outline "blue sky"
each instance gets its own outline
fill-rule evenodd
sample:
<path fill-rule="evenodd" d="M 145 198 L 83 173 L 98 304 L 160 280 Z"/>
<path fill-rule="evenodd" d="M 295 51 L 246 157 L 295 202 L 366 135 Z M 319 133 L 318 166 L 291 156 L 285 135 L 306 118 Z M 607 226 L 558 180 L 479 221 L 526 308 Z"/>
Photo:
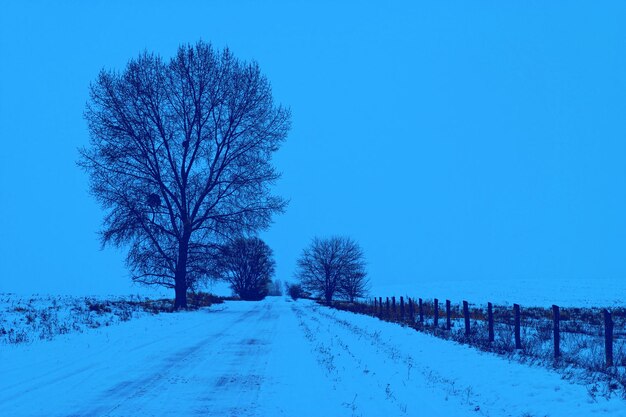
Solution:
<path fill-rule="evenodd" d="M 547 280 L 626 278 L 626 36 L 625 3 L 531 2 L 515 5 L 510 2 L 340 2 L 146 2 L 100 1 L 29 2 L 3 1 L 0 12 L 0 292 L 123 293 L 143 291 L 131 285 L 123 263 L 123 251 L 108 248 L 102 251 L 96 235 L 103 214 L 87 191 L 87 178 L 75 165 L 77 149 L 89 141 L 83 116 L 88 86 L 101 68 L 122 69 L 129 59 L 148 49 L 169 58 L 180 44 L 204 39 L 219 47 L 229 46 L 237 57 L 257 60 L 273 86 L 275 99 L 293 110 L 293 130 L 274 161 L 284 176 L 275 189 L 291 201 L 288 209 L 263 236 L 276 252 L 278 279 L 291 280 L 298 254 L 314 235 L 348 234 L 361 243 L 368 258 L 370 276 L 375 292 L 390 284 L 418 294 L 421 280 L 509 280 L 524 278 Z"/>

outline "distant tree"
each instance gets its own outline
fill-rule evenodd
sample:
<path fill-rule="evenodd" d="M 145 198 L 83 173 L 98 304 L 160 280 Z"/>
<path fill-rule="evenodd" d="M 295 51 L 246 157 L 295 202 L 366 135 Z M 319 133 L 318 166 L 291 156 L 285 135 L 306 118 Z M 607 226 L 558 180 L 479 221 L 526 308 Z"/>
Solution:
<path fill-rule="evenodd" d="M 223 246 L 220 252 L 218 267 L 222 277 L 229 282 L 234 292 L 243 300 L 260 300 L 267 296 L 275 269 L 275 263 L 271 248 L 259 238 L 237 238 L 229 244 Z"/>
<path fill-rule="evenodd" d="M 268 296 L 280 296 L 283 294 L 282 289 L 282 284 L 280 280 L 274 280 L 270 283 L 269 288 Z"/>
<path fill-rule="evenodd" d="M 298 300 L 296 299 L 302 298 L 306 295 L 300 284 L 294 283 L 296 284 L 288 284 L 287 287 L 287 291 L 289 295 L 293 300 Z"/>
<path fill-rule="evenodd" d="M 365 297 L 368 293 L 369 281 L 364 270 L 356 270 L 351 273 L 347 273 L 340 281 L 338 291 L 338 293 L 352 303 L 357 298 Z"/>
<path fill-rule="evenodd" d="M 356 281 L 363 282 L 366 276 L 364 254 L 358 244 L 348 237 L 333 237 L 326 239 L 314 238 L 309 247 L 304 249 L 297 263 L 296 276 L 299 280 L 304 290 L 317 294 L 327 302 L 331 302 L 335 294 L 352 294 L 352 299 L 358 296 L 358 290 L 361 286 L 357 285 L 355 289 L 349 289 L 356 286 L 347 284 Z"/>
<path fill-rule="evenodd" d="M 180 46 L 175 57 L 166 62 L 158 55 L 145 53 L 130 61 L 123 72 L 102 70 L 90 87 L 90 96 L 85 113 L 91 138 L 89 147 L 81 149 L 79 164 L 89 174 L 91 191 L 106 212 L 101 233 L 102 245 L 129 246 L 127 261 L 133 280 L 143 284 L 164 286 L 175 290 L 175 308 L 187 307 L 187 291 L 212 273 L 217 249 L 230 236 L 252 233 L 269 226 L 272 215 L 285 209 L 285 201 L 270 194 L 270 186 L 279 177 L 271 163 L 271 157 L 286 137 L 290 126 L 290 111 L 274 104 L 270 85 L 255 62 L 249 63 L 236 59 L 228 49 L 218 51 L 201 41 L 193 45 Z"/>

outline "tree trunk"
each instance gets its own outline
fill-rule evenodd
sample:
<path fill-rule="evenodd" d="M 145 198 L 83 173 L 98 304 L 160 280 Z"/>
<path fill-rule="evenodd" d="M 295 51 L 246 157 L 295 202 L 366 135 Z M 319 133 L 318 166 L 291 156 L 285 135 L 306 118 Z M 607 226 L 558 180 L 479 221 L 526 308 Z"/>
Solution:
<path fill-rule="evenodd" d="M 179 249 L 177 267 L 175 273 L 175 301 L 174 308 L 175 310 L 187 308 L 187 286 L 186 277 L 188 253 L 188 247 L 190 235 L 186 232 L 179 243 Z"/>
<path fill-rule="evenodd" d="M 175 286 L 175 299 L 174 310 L 183 309 L 187 309 L 187 297 L 186 290 L 185 277 L 183 276 L 182 278 L 178 276 L 178 270 L 177 274 Z"/>

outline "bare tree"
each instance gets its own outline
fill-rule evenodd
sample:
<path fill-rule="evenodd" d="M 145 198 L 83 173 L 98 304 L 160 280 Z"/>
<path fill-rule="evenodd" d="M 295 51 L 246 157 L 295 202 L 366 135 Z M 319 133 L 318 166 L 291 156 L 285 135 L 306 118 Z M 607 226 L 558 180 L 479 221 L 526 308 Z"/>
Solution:
<path fill-rule="evenodd" d="M 327 239 L 314 238 L 309 247 L 304 249 L 297 263 L 298 268 L 296 274 L 301 283 L 303 288 L 324 298 L 326 302 L 331 302 L 334 296 L 345 291 L 350 285 L 345 283 L 357 281 L 364 282 L 366 276 L 364 254 L 358 244 L 350 238 L 344 237 L 332 237 Z M 350 290 L 353 298 L 359 296 L 358 291 Z"/>
<path fill-rule="evenodd" d="M 352 303 L 357 298 L 361 298 L 367 295 L 369 287 L 369 281 L 364 270 L 360 270 L 356 269 L 351 273 L 347 273 L 340 281 L 338 291 L 338 293 Z"/>
<path fill-rule="evenodd" d="M 292 284 L 288 283 L 286 285 L 286 291 L 293 300 L 298 300 L 296 299 L 307 297 L 309 296 L 302 288 L 301 284 L 296 283 Z"/>
<path fill-rule="evenodd" d="M 275 262 L 273 258 L 273 252 L 269 246 L 259 238 L 238 238 L 221 248 L 219 259 L 219 268 L 222 278 L 229 282 L 233 290 L 242 300 L 259 300 L 267 296 L 275 270 Z"/>
<path fill-rule="evenodd" d="M 270 225 L 272 215 L 285 209 L 285 200 L 270 194 L 270 187 L 279 177 L 269 159 L 286 137 L 290 126 L 289 110 L 274 104 L 270 85 L 255 62 L 247 63 L 236 59 L 228 49 L 217 51 L 202 41 L 194 45 L 181 46 L 175 56 L 167 62 L 157 55 L 145 53 L 130 61 L 123 72 L 102 70 L 90 89 L 90 96 L 85 113 L 91 138 L 89 147 L 81 149 L 79 164 L 89 174 L 91 191 L 106 212 L 101 233 L 103 245 L 131 246 L 126 260 L 134 280 L 149 285 L 161 285 L 175 290 L 175 308 L 186 307 L 187 290 L 212 273 L 216 250 L 231 236 L 253 233 Z"/>

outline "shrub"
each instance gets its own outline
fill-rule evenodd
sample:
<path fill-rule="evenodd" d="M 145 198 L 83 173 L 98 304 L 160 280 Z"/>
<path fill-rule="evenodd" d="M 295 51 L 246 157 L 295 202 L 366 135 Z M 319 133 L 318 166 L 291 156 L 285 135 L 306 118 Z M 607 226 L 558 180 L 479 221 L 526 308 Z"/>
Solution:
<path fill-rule="evenodd" d="M 288 290 L 290 296 L 293 300 L 297 300 L 299 298 L 303 298 L 304 296 L 304 292 L 301 285 L 299 284 L 293 284 L 289 285 Z"/>

